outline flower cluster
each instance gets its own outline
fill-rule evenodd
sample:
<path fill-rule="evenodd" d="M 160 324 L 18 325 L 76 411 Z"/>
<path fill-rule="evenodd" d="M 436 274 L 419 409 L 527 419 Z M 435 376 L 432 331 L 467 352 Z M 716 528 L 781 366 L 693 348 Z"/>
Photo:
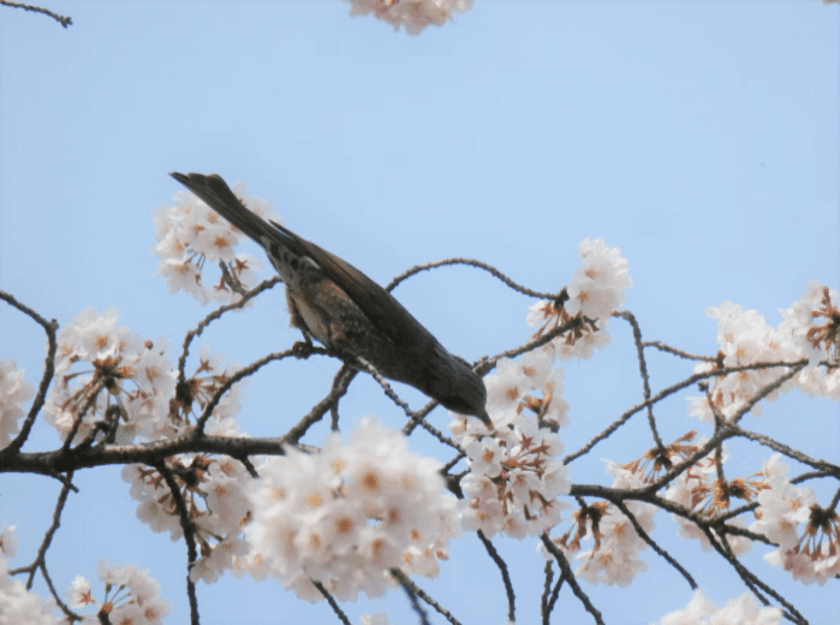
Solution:
<path fill-rule="evenodd" d="M 95 435 L 99 429 L 115 442 L 126 443 L 141 437 L 152 440 L 174 435 L 186 428 L 195 405 L 205 406 L 213 394 L 238 368 L 235 364 L 222 369 L 222 358 L 210 356 L 208 346 L 202 347 L 198 369 L 176 394 L 177 373 L 173 367 L 166 340 L 152 342 L 132 333 L 128 327 L 117 327 L 117 313 L 111 310 L 101 314 L 89 307 L 59 332 L 55 372 L 56 382 L 49 394 L 45 406 L 46 420 L 57 429 L 63 438 L 72 433 L 76 442 Z M 213 415 L 217 420 L 223 420 L 238 412 L 240 383 L 227 392 L 214 410 Z"/>
<path fill-rule="evenodd" d="M 23 404 L 34 396 L 34 390 L 25 379 L 23 370 L 18 370 L 14 362 L 10 360 L 0 360 L 0 449 L 8 445 L 12 438 L 19 430 L 18 421 L 23 414 Z"/>
<path fill-rule="evenodd" d="M 573 281 L 567 288 L 569 300 L 565 305 L 566 312 L 572 317 L 580 316 L 593 320 L 606 319 L 621 306 L 626 298 L 625 290 L 632 286 L 632 279 L 629 274 L 628 261 L 622 257 L 619 248 L 609 249 L 603 240 L 586 238 L 579 245 L 579 255 L 581 259 L 581 266 L 574 272 Z"/>
<path fill-rule="evenodd" d="M 496 371 L 484 379 L 487 389 L 487 411 L 496 428 L 491 433 L 478 420 L 458 415 L 449 427 L 457 441 L 464 447 L 470 471 L 460 482 L 465 497 L 460 503 L 465 528 L 471 530 L 481 529 L 489 537 L 500 531 L 517 538 L 540 534 L 559 523 L 562 505 L 556 497 L 569 492 L 570 486 L 567 470 L 559 457 L 564 449 L 555 431 L 568 424 L 568 403 L 563 399 L 562 371 L 552 369 L 550 356 L 541 350 L 528 353 L 519 360 L 501 359 L 497 362 Z"/>
<path fill-rule="evenodd" d="M 373 13 L 379 18 L 394 26 L 396 31 L 403 25 L 409 34 L 419 34 L 426 26 L 433 25 L 441 26 L 450 19 L 453 12 L 463 12 L 473 7 L 473 0 L 348 0 L 351 4 L 350 15 L 361 15 Z"/>
<path fill-rule="evenodd" d="M 809 358 L 809 365 L 795 379 L 797 386 L 806 393 L 835 400 L 840 399 L 840 353 L 840 292 L 811 281 L 800 299 L 793 303 L 790 308 L 779 310 L 785 320 L 779 326 L 779 332 L 788 337 L 797 353 Z M 821 363 L 832 365 L 823 371 Z"/>
<path fill-rule="evenodd" d="M 557 498 L 570 490 L 568 471 L 560 457 L 564 447 L 555 431 L 559 425 L 565 425 L 567 405 L 560 396 L 561 387 L 559 374 L 538 361 L 545 356 L 538 356 L 518 362 L 506 360 L 499 362 L 498 374 L 488 377 L 488 412 L 496 427 L 490 434 L 484 425 L 473 419 L 458 417 L 449 425 L 457 441 L 464 446 L 470 471 L 460 482 L 465 498 L 459 502 L 463 516 L 462 523 L 467 530 L 481 530 L 489 537 L 500 531 L 516 538 L 543 533 L 558 523 L 563 505 Z M 525 394 L 536 388 L 543 389 L 543 397 L 533 397 Z M 522 411 L 525 406 L 535 414 Z"/>
<path fill-rule="evenodd" d="M 14 532 L 15 527 L 4 527 L 0 536 L 0 620 L 3 624 L 24 623 L 28 625 L 52 625 L 56 624 L 56 619 L 51 615 L 56 607 L 53 601 L 43 599 L 34 593 L 27 590 L 24 584 L 10 576 L 7 560 L 13 558 L 16 554 L 18 542 Z"/>
<path fill-rule="evenodd" d="M 365 418 L 346 445 L 332 433 L 320 453 L 310 454 L 286 447 L 284 457 L 270 458 L 258 470 L 261 478 L 254 480 L 249 490 L 253 516 L 248 531 L 251 553 L 240 560 L 241 566 L 259 578 L 271 574 L 301 597 L 314 602 L 323 598 L 316 581 L 341 600 L 355 600 L 360 590 L 375 598 L 385 593 L 391 568 L 432 578 L 439 572 L 438 560 L 448 558 L 448 542 L 459 530 L 456 498 L 443 492 L 443 481 L 437 461 L 411 453 L 401 432 L 384 429 L 374 418 Z"/>
<path fill-rule="evenodd" d="M 638 554 L 648 547 L 647 543 L 639 536 L 630 518 L 614 505 L 603 500 L 581 508 L 573 514 L 574 524 L 565 534 L 551 540 L 569 556 L 577 553 L 576 559 L 582 563 L 574 574 L 591 583 L 626 586 L 631 583 L 636 574 L 648 568 Z M 609 461 L 607 470 L 613 477 L 613 488 L 634 489 L 644 486 L 639 473 Z M 654 506 L 641 502 L 632 501 L 625 504 L 641 528 L 648 534 L 655 529 L 654 517 L 658 509 Z M 579 551 L 584 540 L 593 540 L 591 549 Z M 554 558 L 541 544 L 538 549 L 549 559 Z"/>
<path fill-rule="evenodd" d="M 56 382 L 49 394 L 45 407 L 47 422 L 54 426 L 63 438 L 73 432 L 77 441 L 93 434 L 98 423 L 104 424 L 117 442 L 131 442 L 138 434 L 152 440 L 172 433 L 168 418 L 170 400 L 175 394 L 176 377 L 165 340 L 159 340 L 157 345 L 132 333 L 128 327 L 116 327 L 117 313 L 113 310 L 100 314 L 91 307 L 83 311 L 58 333 L 58 350 L 55 369 Z M 83 364 L 87 369 L 79 370 Z"/>
<path fill-rule="evenodd" d="M 225 364 L 225 356 L 218 354 L 212 354 L 209 345 L 203 345 L 199 354 L 199 363 L 194 374 L 187 379 L 175 398 L 170 404 L 170 417 L 173 422 L 181 427 L 186 427 L 204 411 L 219 391 L 241 368 L 237 363 Z M 213 431 L 218 430 L 220 435 L 235 434 L 238 427 L 232 418 L 241 410 L 242 389 L 247 380 L 243 379 L 238 381 L 224 393 L 213 408 L 211 420 Z"/>
<path fill-rule="evenodd" d="M 838 399 L 840 395 L 840 368 L 835 366 L 837 358 L 837 345 L 840 340 L 840 299 L 837 292 L 811 282 L 802 298 L 780 312 L 785 320 L 776 328 L 772 326 L 755 310 L 744 311 L 741 306 L 729 302 L 707 309 L 707 315 L 718 321 L 717 339 L 720 349 L 717 361 L 703 363 L 695 367 L 695 373 L 713 372 L 723 368 L 750 366 L 765 363 L 796 362 L 808 357 L 810 363 L 791 380 L 767 396 L 768 400 L 777 399 L 780 390 L 785 391 L 797 386 L 806 393 Z M 714 421 L 715 410 L 726 420 L 735 419 L 748 408 L 756 415 L 760 415 L 760 406 L 750 406 L 759 392 L 785 374 L 790 368 L 782 366 L 768 366 L 745 370 L 714 378 L 709 397 L 691 398 L 690 414 L 709 422 Z"/>
<path fill-rule="evenodd" d="M 486 410 L 497 427 L 507 425 L 525 410 L 536 415 L 540 424 L 555 429 L 568 425 L 568 404 L 563 398 L 563 371 L 552 369 L 550 356 L 543 350 L 528 352 L 519 360 L 499 359 L 494 373 L 486 376 L 484 380 L 487 391 Z M 458 434 L 462 433 L 463 428 L 458 429 L 457 423 L 466 424 L 462 419 L 451 426 Z M 475 420 L 469 420 L 475 426 Z"/>
<path fill-rule="evenodd" d="M 256 282 L 255 270 L 259 268 L 258 260 L 247 254 L 235 254 L 233 249 L 245 236 L 189 191 L 180 191 L 173 196 L 174 206 L 161 209 L 155 215 L 157 242 L 154 248 L 154 253 L 162 259 L 157 272 L 165 277 L 172 293 L 182 289 L 191 294 L 204 305 L 212 299 L 227 303 L 237 298 L 227 281 L 247 289 Z M 245 196 L 245 185 L 238 182 L 233 188 L 234 192 L 251 211 L 264 218 L 279 221 L 273 214 L 270 204 L 261 198 Z M 221 263 L 223 270 L 218 283 L 214 286 L 207 286 L 203 278 L 203 271 L 207 261 Z"/>
<path fill-rule="evenodd" d="M 90 606 L 96 606 L 96 612 L 84 618 L 82 623 L 92 625 L 103 622 L 114 623 L 129 623 L 133 625 L 160 625 L 171 610 L 170 604 L 160 596 L 160 584 L 148 575 L 148 571 L 141 570 L 135 565 L 109 565 L 105 560 L 100 560 L 97 571 L 99 578 L 105 585 L 104 598 L 100 601 L 94 600 L 91 582 L 82 576 L 77 576 L 65 594 L 71 609 L 86 609 Z"/>
<path fill-rule="evenodd" d="M 542 301 L 532 305 L 526 321 L 530 326 L 539 328 L 534 337 L 575 320 L 572 328 L 555 338 L 546 348 L 552 355 L 564 360 L 575 358 L 589 359 L 596 348 L 602 348 L 611 341 L 606 329 L 611 314 L 621 306 L 626 298 L 625 290 L 632 286 L 632 279 L 629 273 L 627 260 L 622 257 L 618 248 L 609 249 L 603 240 L 586 238 L 579 244 L 581 267 L 575 271 L 572 281 L 555 301 Z"/>
<path fill-rule="evenodd" d="M 695 373 L 706 373 L 725 367 L 738 367 L 763 362 L 795 361 L 799 355 L 792 349 L 792 344 L 774 328 L 766 323 L 764 317 L 754 310 L 744 311 L 741 306 L 725 301 L 719 308 L 710 307 L 705 311 L 708 316 L 718 321 L 717 339 L 720 349 L 717 361 L 703 363 L 695 367 Z M 787 369 L 769 367 L 747 370 L 714 379 L 710 392 L 711 403 L 707 397 L 691 398 L 689 413 L 708 422 L 714 422 L 714 412 L 718 411 L 725 420 L 732 420 L 745 410 L 759 391 L 779 378 Z M 751 406 L 754 415 L 760 414 L 760 406 Z M 777 392 L 767 398 L 773 400 Z"/>
<path fill-rule="evenodd" d="M 244 466 L 239 462 L 227 456 L 215 458 L 202 454 L 171 457 L 166 460 L 167 471 L 177 484 L 200 551 L 200 559 L 191 566 L 190 575 L 193 580 L 216 581 L 221 573 L 232 566 L 234 557 L 245 554 L 246 546 L 241 534 L 250 515 L 249 503 L 244 494 L 247 485 L 251 479 Z M 163 476 L 155 469 L 141 465 L 126 465 L 122 472 L 123 479 L 131 484 L 130 495 L 140 502 L 137 511 L 138 518 L 149 525 L 154 532 L 168 531 L 172 540 L 180 539 L 183 534 L 181 517 L 175 500 Z M 215 420 L 208 421 L 207 434 L 213 436 L 238 436 L 235 420 Z"/>
<path fill-rule="evenodd" d="M 729 480 L 720 477 L 718 470 L 718 461 L 713 453 L 696 462 L 673 480 L 664 494 L 664 498 L 680 505 L 710 523 L 730 511 L 732 496 L 749 502 L 754 500 L 757 493 L 766 487 L 763 480 L 751 478 L 737 478 Z M 697 444 L 689 444 L 696 433 L 691 432 L 681 438 L 674 444 L 667 447 L 668 462 L 664 468 L 669 469 L 679 462 L 687 459 L 698 451 L 705 441 L 701 439 Z M 672 517 L 678 524 L 680 537 L 699 539 L 703 551 L 710 551 L 712 546 L 706 533 L 694 521 L 673 513 Z M 732 553 L 737 556 L 750 551 L 752 544 L 749 538 L 730 532 L 726 538 Z M 727 526 L 738 528 L 744 527 L 741 516 L 727 522 Z M 722 450 L 721 461 L 726 462 L 726 454 Z"/>
<path fill-rule="evenodd" d="M 707 599 L 701 589 L 696 589 L 692 598 L 683 610 L 672 612 L 661 619 L 659 625 L 778 625 L 782 620 L 782 612 L 780 608 L 767 606 L 759 608 L 752 594 L 748 593 L 730 601 L 723 608 L 719 608 L 712 602 Z"/>
<path fill-rule="evenodd" d="M 816 582 L 822 585 L 829 579 L 840 574 L 840 515 L 833 509 L 824 509 L 815 503 L 815 493 L 810 489 L 796 486 L 787 480 L 787 466 L 780 462 L 778 453 L 766 463 L 763 471 L 769 487 L 758 494 L 759 507 L 756 512 L 757 519 L 749 529 L 763 534 L 770 540 L 779 545 L 776 550 L 766 555 L 765 559 L 772 564 L 782 566 L 796 578 L 807 584 Z M 804 523 L 804 530 L 799 528 Z"/>

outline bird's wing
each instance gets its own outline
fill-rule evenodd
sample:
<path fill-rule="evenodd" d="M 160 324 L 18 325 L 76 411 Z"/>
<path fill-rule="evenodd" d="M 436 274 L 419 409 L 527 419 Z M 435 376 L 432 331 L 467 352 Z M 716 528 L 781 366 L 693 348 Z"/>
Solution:
<path fill-rule="evenodd" d="M 304 255 L 313 259 L 330 279 L 346 292 L 372 323 L 402 349 L 420 354 L 427 353 L 429 349 L 438 343 L 432 334 L 388 292 L 362 272 L 347 262 L 313 243 L 302 238 L 280 225 L 272 224 L 288 236 L 294 238 Z"/>
<path fill-rule="evenodd" d="M 297 255 L 309 257 L 320 266 L 325 275 L 345 292 L 380 331 L 402 349 L 417 356 L 430 353 L 430 348 L 443 349 L 431 333 L 418 321 L 389 293 L 358 269 L 340 258 L 274 222 L 269 223 L 246 208 L 219 175 L 213 174 L 208 176 L 194 173 L 186 174 L 174 172 L 170 175 L 181 183 L 242 232 L 262 245 L 262 238 L 267 237 L 274 243 L 284 246 Z"/>

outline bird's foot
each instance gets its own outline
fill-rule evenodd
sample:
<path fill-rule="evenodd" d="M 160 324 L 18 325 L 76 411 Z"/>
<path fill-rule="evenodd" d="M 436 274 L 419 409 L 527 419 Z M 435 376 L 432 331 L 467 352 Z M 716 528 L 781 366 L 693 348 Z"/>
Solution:
<path fill-rule="evenodd" d="M 295 357 L 299 359 L 306 359 L 315 351 L 315 347 L 311 341 L 304 340 L 295 342 L 292 347 L 292 352 Z"/>

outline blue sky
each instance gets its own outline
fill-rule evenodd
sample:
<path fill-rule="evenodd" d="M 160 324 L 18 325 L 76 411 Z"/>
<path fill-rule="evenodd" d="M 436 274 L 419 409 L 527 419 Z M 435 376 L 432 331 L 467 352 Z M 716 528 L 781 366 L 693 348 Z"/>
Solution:
<path fill-rule="evenodd" d="M 536 290 L 557 291 L 570 280 L 580 239 L 592 235 L 622 249 L 635 282 L 625 306 L 638 316 L 644 335 L 698 353 L 715 353 L 715 325 L 702 311 L 727 299 L 761 311 L 773 324 L 812 279 L 838 287 L 838 7 L 812 1 L 744 2 L 483 2 L 446 25 L 412 37 L 370 17 L 349 18 L 346 2 L 80 2 L 59 6 L 75 20 L 67 31 L 43 16 L 3 8 L 0 17 L 0 287 L 64 326 L 85 307 L 120 310 L 120 323 L 147 337 L 168 336 L 175 344 L 207 311 L 183 294 L 172 296 L 155 272 L 153 209 L 167 204 L 179 187 L 167 171 L 218 172 L 229 181 L 246 180 L 249 193 L 268 199 L 288 227 L 355 264 L 382 284 L 416 263 L 454 256 L 477 257 Z M 55 581 L 63 589 L 77 573 L 93 578 L 98 558 L 150 567 L 175 609 L 171 622 L 184 622 L 183 547 L 140 526 L 117 468 L 82 472 L 49 560 Z M 525 342 L 527 300 L 478 271 L 456 268 L 422 275 L 399 287 L 397 297 L 452 350 L 472 360 Z M 613 321 L 613 346 L 585 362 L 564 364 L 572 425 L 563 433 L 567 449 L 574 450 L 641 397 L 628 330 Z M 322 360 L 276 367 L 248 385 L 240 427 L 253 435 L 276 435 L 324 394 L 337 364 Z M 228 579 L 198 589 L 205 623 L 327 622 L 328 607 L 301 604 L 275 583 Z M 501 623 L 505 610 L 498 574 L 465 538 L 438 580 L 422 583 L 466 623 Z M 609 622 L 648 623 L 687 603 L 691 593 L 682 579 L 648 553 L 649 570 L 627 589 L 584 586 Z M 203 340 L 242 364 L 295 341 L 280 290 L 205 334 Z M 836 458 L 840 442 L 836 405 L 788 395 L 747 424 L 821 457 Z M 22 565 L 49 523 L 56 487 L 44 478 L 1 476 L 0 522 L 20 527 Z M 670 518 L 656 517 L 665 544 L 680 556 L 719 605 L 746 591 L 736 576 L 693 543 L 679 541 Z M 746 561 L 817 623 L 840 621 L 840 600 L 830 588 L 790 585 L 787 574 L 763 565 L 758 547 Z M 32 323 L 0 307 L 0 358 L 13 358 L 37 381 L 44 339 Z M 498 546 L 512 561 L 522 623 L 535 621 L 542 569 L 531 544 L 501 540 Z M 633 460 L 650 445 L 641 422 L 571 468 L 575 483 L 609 483 L 600 459 Z M 359 378 L 343 406 L 348 421 L 372 412 L 396 427 L 402 418 L 369 380 Z M 705 426 L 688 418 L 682 398 L 659 409 L 666 437 Z M 403 595 L 393 591 L 383 603 L 348 606 L 349 614 L 386 608 L 395 623 L 411 622 Z M 684 364 L 652 356 L 655 389 L 689 374 Z M 729 453 L 749 471 L 757 470 L 766 453 L 745 446 Z M 54 448 L 55 435 L 45 427 L 36 431 L 29 450 Z M 566 622 L 590 622 L 572 597 L 564 596 Z M 459 578 L 468 575 L 479 579 L 465 597 Z M 403 387 L 403 395 L 417 406 L 420 396 Z M 443 426 L 448 417 L 440 410 L 431 419 Z"/>

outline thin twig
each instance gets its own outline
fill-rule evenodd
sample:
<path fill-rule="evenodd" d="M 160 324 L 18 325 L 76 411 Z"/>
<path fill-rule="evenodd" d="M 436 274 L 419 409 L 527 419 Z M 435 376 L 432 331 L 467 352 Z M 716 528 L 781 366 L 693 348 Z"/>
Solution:
<path fill-rule="evenodd" d="M 462 459 L 466 457 L 466 453 L 462 451 L 457 454 L 448 462 L 444 465 L 441 471 L 442 473 L 446 474 Z"/>
<path fill-rule="evenodd" d="M 39 568 L 50 593 L 58 606 L 68 617 L 68 618 L 80 621 L 84 618 L 72 610 L 62 599 L 52 580 L 45 563 L 42 563 Z"/>
<path fill-rule="evenodd" d="M 0 460 L 5 455 L 13 455 L 20 450 L 27 439 L 37 417 L 45 402 L 48 389 L 54 375 L 57 346 L 57 337 L 58 324 L 55 319 L 48 321 L 31 308 L 20 302 L 10 294 L 0 290 L 0 298 L 30 317 L 37 323 L 43 327 L 47 336 L 48 344 L 47 354 L 44 365 L 44 372 L 34 400 L 17 436 L 4 449 L 0 450 Z"/>
<path fill-rule="evenodd" d="M 643 394 L 645 401 L 649 401 L 651 394 L 648 370 L 643 347 L 641 329 L 635 317 L 628 311 L 616 311 L 611 316 L 625 319 L 631 326 L 635 344 L 637 351 L 637 358 L 639 366 L 639 370 L 643 384 Z M 665 455 L 665 447 L 658 432 L 653 412 L 653 405 L 649 403 L 647 409 L 649 425 L 655 442 L 660 454 Z"/>
<path fill-rule="evenodd" d="M 386 396 L 394 402 L 409 418 L 413 418 L 415 413 L 411 409 L 406 402 L 399 397 L 381 373 L 367 360 L 357 355 L 356 359 L 360 364 L 363 369 L 369 373 L 382 389 Z"/>
<path fill-rule="evenodd" d="M 357 372 L 344 364 L 334 378 L 331 390 L 318 404 L 282 437 L 283 444 L 297 444 L 306 433 L 310 427 L 322 419 L 327 412 L 335 408 L 340 398 L 344 396 Z"/>
<path fill-rule="evenodd" d="M 414 426 L 418 424 L 425 429 L 439 441 L 463 453 L 461 446 L 450 437 L 446 436 L 439 430 L 424 420 L 425 415 L 438 404 L 435 400 L 419 411 L 412 411 L 406 402 L 403 401 L 393 390 L 387 381 L 372 364 L 363 358 L 357 356 L 357 359 L 362 366 L 374 379 L 380 386 L 388 397 L 399 407 L 403 410 L 410 420 L 408 424 L 404 427 L 403 432 L 408 436 L 413 430 Z"/>
<path fill-rule="evenodd" d="M 733 509 L 725 513 L 714 517 L 716 522 L 721 523 L 756 509 L 759 507 L 759 503 L 754 501 Z M 791 484 L 797 484 L 810 479 L 828 477 L 839 477 L 836 475 L 823 471 L 816 471 L 812 472 L 808 472 L 789 480 Z M 774 546 L 779 546 L 762 536 L 734 526 L 725 526 L 727 533 L 735 533 L 744 535 L 754 540 L 758 540 Z M 840 489 L 837 493 L 840 494 Z"/>
<path fill-rule="evenodd" d="M 581 325 L 582 321 L 578 318 L 574 318 L 533 339 L 529 342 L 519 347 L 501 352 L 492 357 L 482 359 L 481 363 L 475 368 L 476 372 L 483 376 L 494 368 L 499 360 L 503 358 L 511 359 L 536 349 L 550 342 L 555 338 Z"/>
<path fill-rule="evenodd" d="M 768 585 L 761 580 L 741 563 L 728 548 L 724 548 L 717 540 L 711 531 L 708 527 L 701 527 L 713 548 L 734 568 L 744 582 L 751 588 L 762 603 L 767 604 L 767 600 L 758 592 L 756 592 L 756 587 L 765 593 L 771 596 L 784 607 L 787 612 L 786 617 L 793 622 L 803 625 L 807 625 L 807 620 L 798 612 L 794 606 L 784 599 L 781 595 Z"/>
<path fill-rule="evenodd" d="M 258 285 L 239 300 L 230 304 L 224 305 L 212 312 L 206 317 L 193 329 L 186 333 L 177 367 L 178 371 L 178 384 L 184 384 L 186 379 L 185 370 L 186 360 L 189 354 L 191 342 L 196 338 L 214 321 L 220 319 L 222 315 L 230 311 L 243 308 L 246 303 L 264 291 L 271 288 L 282 281 L 279 275 L 264 281 Z"/>
<path fill-rule="evenodd" d="M 484 546 L 488 554 L 495 563 L 501 574 L 508 600 L 508 622 L 515 623 L 515 593 L 507 566 L 506 562 L 499 554 L 492 542 L 487 537 L 480 528 L 476 533 Z"/>
<path fill-rule="evenodd" d="M 29 576 L 26 583 L 27 590 L 31 590 L 34 580 L 35 571 L 40 568 L 46 572 L 46 554 L 60 525 L 60 520 L 71 489 L 70 485 L 72 481 L 73 471 L 69 471 L 67 475 L 67 481 L 60 491 L 53 513 L 52 523 L 45 534 L 37 553 L 34 561 L 26 568 L 18 571 L 29 570 Z M 61 608 L 67 613 L 72 613 L 67 605 Z M 55 598 L 60 601 L 58 597 Z"/>
<path fill-rule="evenodd" d="M 488 272 L 511 288 L 525 295 L 541 299 L 547 299 L 552 300 L 556 298 L 558 294 L 545 293 L 529 289 L 517 283 L 494 267 L 478 260 L 455 257 L 451 258 L 415 266 L 394 278 L 385 288 L 389 292 L 409 277 L 424 271 L 443 266 L 452 265 L 466 265 L 476 267 L 484 270 Z"/>
<path fill-rule="evenodd" d="M 549 619 L 548 603 L 552 587 L 553 575 L 553 568 L 551 560 L 546 560 L 544 567 L 544 575 L 543 592 L 540 599 L 540 609 L 543 625 L 548 625 Z"/>
<path fill-rule="evenodd" d="M 565 555 L 554 543 L 546 533 L 541 534 L 542 543 L 546 548 L 554 557 L 562 571 L 562 578 L 568 583 L 576 597 L 580 600 L 585 609 L 591 614 L 598 625 L 605 625 L 600 612 L 591 602 L 589 598 L 583 591 L 577 581 L 569 563 Z"/>
<path fill-rule="evenodd" d="M 694 355 L 684 351 L 675 348 L 661 342 L 661 341 L 656 340 L 654 341 L 647 341 L 642 343 L 642 347 L 653 347 L 660 350 L 677 356 L 684 359 L 699 361 L 713 362 L 717 361 L 717 357 L 711 356 Z"/>
<path fill-rule="evenodd" d="M 191 578 L 191 572 L 198 559 L 198 554 L 195 539 L 195 529 L 185 502 L 181 494 L 180 489 L 173 473 L 166 464 L 164 459 L 153 466 L 164 479 L 177 509 L 182 530 L 188 550 L 187 574 L 186 579 L 188 600 L 190 605 L 192 625 L 199 625 L 199 613 L 195 585 Z"/>
<path fill-rule="evenodd" d="M 829 462 L 813 458 L 804 453 L 794 449 L 766 435 L 744 429 L 740 426 L 729 426 L 732 436 L 740 436 L 760 443 L 761 444 L 811 467 L 824 474 L 829 474 L 834 477 L 840 479 L 840 466 Z"/>
<path fill-rule="evenodd" d="M 547 613 L 544 622 L 547 625 L 550 621 L 550 616 L 554 609 L 559 598 L 559 594 L 562 589 L 565 580 L 565 576 L 560 576 L 557 580 L 552 590 L 547 606 Z"/>
<path fill-rule="evenodd" d="M 243 285 L 241 281 L 233 275 L 225 262 L 219 259 L 219 265 L 222 275 L 222 283 L 227 285 L 233 292 L 243 297 L 248 296 L 248 290 Z M 223 285 L 221 284 L 215 288 L 219 288 Z"/>
<path fill-rule="evenodd" d="M 737 424 L 758 402 L 773 393 L 807 366 L 807 361 L 802 361 L 791 366 L 791 370 L 783 374 L 773 382 L 761 388 L 758 392 L 751 396 L 744 406 L 740 408 L 732 418 L 728 422 L 733 425 Z"/>
<path fill-rule="evenodd" d="M 359 371 L 345 362 L 337 372 L 334 377 L 330 393 L 324 401 L 330 398 L 338 388 L 342 388 L 346 391 L 349 387 L 350 381 L 351 383 Z M 338 408 L 340 400 L 344 393 L 334 398 L 329 405 L 329 411 L 331 415 L 331 421 L 330 428 L 332 432 L 339 432 L 339 413 Z"/>
<path fill-rule="evenodd" d="M 253 374 L 268 363 L 290 357 L 294 355 L 293 349 L 290 349 L 286 351 L 269 354 L 232 374 L 225 381 L 216 391 L 207 403 L 196 423 L 195 430 L 197 434 L 202 434 L 207 423 L 216 407 L 225 393 L 235 384 L 245 378 Z"/>
<path fill-rule="evenodd" d="M 327 601 L 340 621 L 345 625 L 352 625 L 351 622 L 342 610 L 331 593 L 326 588 L 322 583 L 313 579 L 311 580 L 313 584 Z"/>
<path fill-rule="evenodd" d="M 417 596 L 429 605 L 437 612 L 453 625 L 461 625 L 460 621 L 455 618 L 453 614 L 442 606 L 427 593 L 418 586 L 404 573 L 399 569 L 394 568 L 389 571 L 404 589 L 408 596 L 416 613 L 423 623 L 428 623 L 428 616 L 416 600 Z"/>
<path fill-rule="evenodd" d="M 731 367 L 695 374 L 684 380 L 667 387 L 649 399 L 629 409 L 605 429 L 594 437 L 585 445 L 577 451 L 563 458 L 566 465 L 589 452 L 597 443 L 607 438 L 634 415 L 643 409 L 660 401 L 681 390 L 707 378 L 720 377 L 732 373 L 766 368 L 806 366 L 809 362 L 805 359 L 799 361 L 789 362 L 758 363 L 750 365 Z M 755 402 L 751 402 L 747 408 L 751 408 Z M 783 379 L 781 385 L 787 380 Z M 797 370 L 791 376 L 796 374 Z"/>
<path fill-rule="evenodd" d="M 840 501 L 840 489 L 837 489 L 831 501 L 826 509 L 827 511 L 831 511 L 835 510 L 837 506 Z"/>
<path fill-rule="evenodd" d="M 63 442 L 62 449 L 65 453 L 69 450 L 75 437 L 83 422 L 85 416 L 90 409 L 96 402 L 99 392 L 104 388 L 107 381 L 105 377 L 101 377 L 94 381 L 92 386 L 86 390 L 87 399 L 78 414 L 76 415 L 70 431 Z M 80 444 L 81 447 L 86 447 L 94 440 L 90 438 Z"/>
<path fill-rule="evenodd" d="M 631 523 L 638 536 L 645 542 L 658 554 L 676 569 L 685 578 L 692 590 L 698 587 L 696 582 L 687 570 L 663 548 L 658 545 L 647 533 L 641 526 L 634 514 L 632 513 L 623 501 L 619 500 L 612 501 Z"/>
<path fill-rule="evenodd" d="M 0 0 L 0 5 L 6 6 L 14 8 L 19 8 L 28 11 L 44 14 L 52 18 L 62 25 L 65 29 L 72 24 L 72 18 L 68 16 L 62 16 L 51 11 L 45 8 L 24 4 L 12 2 L 9 0 Z"/>

